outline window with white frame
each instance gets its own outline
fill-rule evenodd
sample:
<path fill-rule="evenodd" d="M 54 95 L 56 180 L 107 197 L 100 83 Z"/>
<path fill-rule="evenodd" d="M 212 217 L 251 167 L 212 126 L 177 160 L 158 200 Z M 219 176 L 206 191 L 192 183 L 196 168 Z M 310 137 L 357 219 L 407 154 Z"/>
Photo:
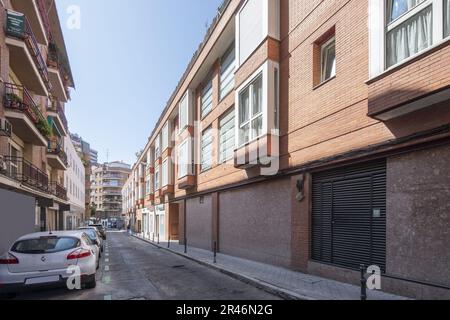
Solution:
<path fill-rule="evenodd" d="M 161 154 L 160 141 L 160 135 L 158 135 L 155 141 L 155 160 L 159 158 Z"/>
<path fill-rule="evenodd" d="M 232 158 L 234 154 L 235 142 L 235 111 L 234 107 L 221 118 L 219 124 L 220 128 L 219 147 L 219 162 L 223 163 Z"/>
<path fill-rule="evenodd" d="M 234 74 L 235 68 L 235 44 L 233 43 L 231 47 L 227 51 L 221 60 L 220 88 L 220 98 L 221 100 L 226 97 L 229 92 L 234 88 L 235 82 Z"/>
<path fill-rule="evenodd" d="M 183 178 L 187 176 L 189 171 L 188 172 L 189 158 L 189 139 L 187 139 L 181 143 L 178 147 L 178 178 Z"/>
<path fill-rule="evenodd" d="M 385 67 L 389 68 L 403 61 L 440 42 L 444 38 L 449 36 L 450 23 L 449 18 L 449 8 L 450 0 L 385 0 L 385 6 L 384 11 L 386 15 L 385 20 L 386 27 L 385 45 L 386 49 L 385 56 Z"/>
<path fill-rule="evenodd" d="M 450 0 L 445 0 L 444 3 L 444 37 L 449 37 L 450 35 Z"/>
<path fill-rule="evenodd" d="M 335 41 L 335 37 L 333 37 L 321 45 L 321 82 L 327 81 L 332 78 L 336 75 L 336 60 Z"/>
<path fill-rule="evenodd" d="M 263 105 L 262 107 L 263 99 L 263 78 L 261 74 L 239 93 L 239 147 L 261 136 L 263 128 Z"/>
<path fill-rule="evenodd" d="M 209 79 L 202 90 L 201 105 L 201 117 L 203 118 L 207 115 L 212 111 L 213 99 L 213 91 L 212 80 L 210 77 Z"/>
<path fill-rule="evenodd" d="M 169 183 L 169 170 L 168 159 L 165 159 L 162 163 L 161 171 L 162 179 L 162 187 L 164 187 L 168 185 Z"/>
<path fill-rule="evenodd" d="M 201 146 L 201 171 L 205 171 L 211 168 L 212 166 L 212 149 L 213 143 L 212 128 L 209 128 L 204 131 L 202 135 Z"/>
<path fill-rule="evenodd" d="M 146 178 L 146 195 L 152 194 L 151 193 L 151 182 L 150 175 L 147 175 Z"/>
<path fill-rule="evenodd" d="M 160 189 L 160 176 L 159 167 L 158 165 L 155 169 L 154 177 L 154 181 L 155 191 Z"/>
<path fill-rule="evenodd" d="M 162 152 L 166 150 L 169 146 L 169 123 L 167 122 L 163 128 L 162 130 L 161 137 L 161 150 Z"/>
<path fill-rule="evenodd" d="M 189 125 L 189 93 L 187 92 L 182 99 L 179 104 L 179 132 L 180 132 Z"/>

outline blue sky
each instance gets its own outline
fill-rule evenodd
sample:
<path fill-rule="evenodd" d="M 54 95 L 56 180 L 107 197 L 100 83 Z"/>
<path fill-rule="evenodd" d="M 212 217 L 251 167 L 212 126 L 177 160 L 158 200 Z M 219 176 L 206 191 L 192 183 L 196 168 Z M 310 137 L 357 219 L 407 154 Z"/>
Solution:
<path fill-rule="evenodd" d="M 200 43 L 222 0 L 56 0 L 77 90 L 72 91 L 72 100 L 65 106 L 71 132 L 79 134 L 99 152 L 99 161 L 104 163 L 109 149 L 109 161 L 122 160 L 131 164 L 136 160 L 135 153 L 145 146 L 149 135 L 192 56 Z M 77 5 L 81 10 L 81 29 L 70 30 L 66 24 L 69 15 L 66 10 L 72 5 Z"/>

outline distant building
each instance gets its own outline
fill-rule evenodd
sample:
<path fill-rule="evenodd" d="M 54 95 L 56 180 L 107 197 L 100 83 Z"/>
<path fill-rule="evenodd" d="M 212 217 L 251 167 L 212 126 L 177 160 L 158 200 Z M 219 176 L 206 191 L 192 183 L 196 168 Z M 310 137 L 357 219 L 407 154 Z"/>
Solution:
<path fill-rule="evenodd" d="M 64 221 L 64 230 L 72 230 L 78 227 L 85 219 L 85 166 L 70 138 L 66 136 L 65 141 L 66 152 L 68 160 L 68 168 L 64 175 L 64 185 L 66 189 L 70 206 L 70 211 L 65 212 Z"/>
<path fill-rule="evenodd" d="M 90 180 L 91 174 L 91 170 L 92 166 L 96 166 L 98 163 L 98 152 L 90 147 L 90 144 L 77 134 L 70 134 L 71 139 L 75 149 L 82 161 L 84 166 L 85 172 L 85 218 L 87 219 L 91 217 L 91 200 L 90 202 L 91 184 Z"/>
<path fill-rule="evenodd" d="M 106 219 L 116 217 L 120 217 L 122 212 L 122 189 L 130 174 L 131 170 L 131 166 L 122 162 L 112 162 L 101 165 L 92 167 L 91 180 L 90 207 L 94 209 L 96 218 Z"/>

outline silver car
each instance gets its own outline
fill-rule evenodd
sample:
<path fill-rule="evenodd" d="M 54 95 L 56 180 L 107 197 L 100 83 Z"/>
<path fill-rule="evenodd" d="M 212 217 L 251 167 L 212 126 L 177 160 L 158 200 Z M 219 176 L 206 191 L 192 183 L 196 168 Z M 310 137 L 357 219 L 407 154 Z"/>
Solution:
<path fill-rule="evenodd" d="M 50 232 L 29 234 L 18 239 L 12 246 L 9 251 L 0 257 L 0 294 L 8 294 L 20 292 L 25 289 L 45 286 L 66 285 L 69 278 L 78 270 L 78 275 L 80 275 L 80 282 L 84 288 L 94 288 L 96 285 L 96 271 L 99 265 L 99 251 L 83 230 L 66 232 Z"/>
<path fill-rule="evenodd" d="M 101 254 L 104 250 L 104 241 L 100 233 L 96 227 L 81 227 L 77 229 L 80 231 L 84 231 L 88 236 L 93 243 L 99 247 L 100 251 L 100 256 L 101 258 Z"/>

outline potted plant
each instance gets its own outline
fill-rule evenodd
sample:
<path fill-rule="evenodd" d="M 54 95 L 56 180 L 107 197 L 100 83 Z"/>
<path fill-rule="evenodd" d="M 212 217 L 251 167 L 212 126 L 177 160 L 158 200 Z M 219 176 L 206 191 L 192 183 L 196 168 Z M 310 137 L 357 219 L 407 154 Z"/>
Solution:
<path fill-rule="evenodd" d="M 48 121 L 42 118 L 39 118 L 37 125 L 36 125 L 38 129 L 44 136 L 48 138 L 52 136 L 53 132 L 52 127 L 49 125 Z"/>
<path fill-rule="evenodd" d="M 22 100 L 17 94 L 13 93 L 7 93 L 6 95 L 6 99 L 9 103 L 11 108 L 18 108 L 22 104 Z"/>

